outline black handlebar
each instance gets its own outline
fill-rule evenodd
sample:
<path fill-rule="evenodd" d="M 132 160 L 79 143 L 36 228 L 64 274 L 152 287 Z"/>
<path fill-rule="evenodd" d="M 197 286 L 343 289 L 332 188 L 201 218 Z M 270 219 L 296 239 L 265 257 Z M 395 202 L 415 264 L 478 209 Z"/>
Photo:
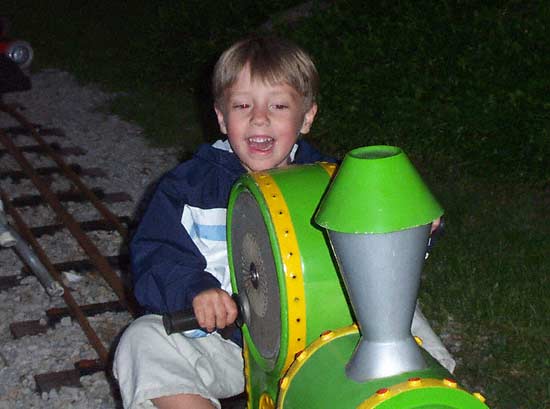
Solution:
<path fill-rule="evenodd" d="M 193 308 L 171 313 L 167 313 L 163 314 L 162 319 L 164 327 L 168 335 L 172 334 L 176 332 L 181 332 L 193 329 L 198 329 L 200 327 L 194 313 Z"/>
<path fill-rule="evenodd" d="M 196 318 L 193 308 L 183 310 L 170 313 L 166 313 L 162 315 L 163 325 L 168 335 L 179 332 L 195 329 L 201 329 Z M 248 303 L 245 298 L 237 294 L 233 294 L 232 297 L 236 304 L 238 309 L 238 315 L 235 321 L 235 325 L 239 327 L 243 325 L 244 321 L 248 315 Z"/>

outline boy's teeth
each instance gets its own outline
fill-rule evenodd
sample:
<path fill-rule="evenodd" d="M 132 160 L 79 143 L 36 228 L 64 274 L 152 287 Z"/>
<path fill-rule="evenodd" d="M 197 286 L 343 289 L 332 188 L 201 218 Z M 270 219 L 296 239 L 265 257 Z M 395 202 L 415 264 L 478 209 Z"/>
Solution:
<path fill-rule="evenodd" d="M 266 151 L 270 149 L 273 145 L 273 138 L 269 137 L 254 137 L 252 138 L 248 138 L 248 142 L 251 147 L 255 149 L 260 150 Z"/>

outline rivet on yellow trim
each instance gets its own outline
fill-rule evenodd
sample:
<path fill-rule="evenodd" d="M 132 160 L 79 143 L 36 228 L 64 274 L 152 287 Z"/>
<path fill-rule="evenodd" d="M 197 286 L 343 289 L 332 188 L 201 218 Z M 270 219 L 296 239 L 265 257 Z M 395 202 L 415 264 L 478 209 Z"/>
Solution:
<path fill-rule="evenodd" d="M 296 360 L 301 361 L 305 360 L 308 356 L 308 352 L 305 350 L 302 351 L 296 354 Z"/>
<path fill-rule="evenodd" d="M 456 388 L 458 385 L 456 381 L 452 379 L 446 378 L 443 381 L 445 385 L 452 388 Z"/>
<path fill-rule="evenodd" d="M 409 386 L 416 387 L 421 385 L 422 383 L 421 379 L 419 378 L 409 378 L 408 381 Z"/>
<path fill-rule="evenodd" d="M 486 399 L 481 393 L 477 392 L 476 392 L 472 394 L 474 395 L 472 396 L 474 396 L 483 403 L 487 400 Z"/>
<path fill-rule="evenodd" d="M 279 387 L 281 391 L 282 391 L 286 390 L 289 384 L 289 380 L 288 377 L 284 377 L 280 380 L 279 385 Z"/>
<path fill-rule="evenodd" d="M 321 333 L 320 337 L 323 341 L 327 341 L 334 337 L 335 336 L 333 331 L 328 330 Z"/>
<path fill-rule="evenodd" d="M 262 172 L 252 174 L 266 202 L 272 220 L 279 246 L 283 267 L 287 297 L 288 335 L 288 350 L 279 352 L 285 354 L 284 372 L 290 366 L 296 353 L 304 349 L 306 345 L 306 315 L 305 292 L 301 259 L 297 238 L 286 202 L 276 182 L 269 173 Z"/>
<path fill-rule="evenodd" d="M 275 405 L 273 399 L 267 393 L 263 393 L 260 398 L 259 405 L 259 409 L 274 409 Z"/>

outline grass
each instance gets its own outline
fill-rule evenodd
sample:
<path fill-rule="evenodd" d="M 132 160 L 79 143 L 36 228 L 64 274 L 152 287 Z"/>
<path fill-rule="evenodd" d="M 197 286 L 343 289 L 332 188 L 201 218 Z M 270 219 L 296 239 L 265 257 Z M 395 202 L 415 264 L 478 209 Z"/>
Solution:
<path fill-rule="evenodd" d="M 440 242 L 427 269 L 422 298 L 429 308 L 429 316 L 448 324 L 448 315 L 454 318 L 452 331 L 460 335 L 460 360 L 457 376 L 481 388 L 495 408 L 542 408 L 548 405 L 548 374 L 549 326 L 548 313 L 550 306 L 548 295 L 550 270 L 546 256 L 550 247 L 550 217 L 547 210 L 550 197 L 550 192 L 527 186 L 493 184 L 490 180 L 470 180 L 465 185 L 447 184 L 454 192 L 441 192 L 449 223 L 445 239 Z"/>
<path fill-rule="evenodd" d="M 157 136 L 149 139 L 153 146 L 177 146 L 184 152 L 192 152 L 202 140 L 202 129 L 197 119 L 201 116 L 197 111 L 196 99 L 190 95 L 169 90 L 164 91 L 143 89 L 138 91 L 131 91 L 115 98 L 106 109 L 116 113 L 121 116 L 138 122 L 147 135 Z"/>
<path fill-rule="evenodd" d="M 534 409 L 550 407 L 549 317 L 550 233 L 550 126 L 550 3 L 542 1 L 378 1 L 338 0 L 297 25 L 275 24 L 275 31 L 294 39 L 314 55 L 322 80 L 320 111 L 310 139 L 326 152 L 341 155 L 353 147 L 372 144 L 394 144 L 403 147 L 429 183 L 446 210 L 447 232 L 426 265 L 420 298 L 429 317 L 457 343 L 458 378 L 474 389 L 482 389 L 493 409 Z M 107 89 L 122 92 L 109 109 L 144 126 L 152 143 L 177 145 L 186 153 L 200 142 L 217 138 L 206 90 L 209 67 L 221 50 L 234 40 L 257 27 L 271 15 L 299 2 L 287 1 L 260 2 L 244 0 L 232 2 L 175 1 L 85 2 L 62 0 L 46 5 L 35 0 L 5 0 L 3 6 L 10 11 L 17 34 L 31 42 L 36 52 L 36 68 L 52 66 L 71 70 L 82 82 L 97 81 Z"/>

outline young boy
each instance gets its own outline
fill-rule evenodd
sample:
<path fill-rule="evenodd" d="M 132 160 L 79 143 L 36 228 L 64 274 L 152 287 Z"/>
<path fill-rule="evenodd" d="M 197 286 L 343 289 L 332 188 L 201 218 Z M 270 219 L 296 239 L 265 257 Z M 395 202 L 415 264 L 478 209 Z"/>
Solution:
<path fill-rule="evenodd" d="M 135 320 L 123 334 L 115 355 L 114 370 L 126 408 L 190 408 L 194 409 L 220 407 L 218 399 L 237 395 L 244 390 L 243 364 L 239 331 L 235 331 L 228 340 L 216 332 L 233 323 L 237 315 L 237 308 L 230 295 L 231 291 L 225 234 L 226 207 L 232 185 L 242 173 L 286 166 L 291 163 L 299 164 L 334 160 L 319 153 L 303 140 L 298 140 L 300 134 L 308 133 L 317 113 L 318 74 L 312 60 L 303 50 L 288 42 L 273 38 L 252 38 L 237 43 L 223 53 L 216 65 L 213 78 L 214 107 L 221 132 L 227 135 L 227 140 L 201 146 L 193 159 L 178 166 L 162 179 L 131 243 L 131 254 L 135 296 L 149 314 Z M 190 308 L 194 309 L 199 324 L 210 333 L 196 332 L 166 336 L 160 314 Z"/>

